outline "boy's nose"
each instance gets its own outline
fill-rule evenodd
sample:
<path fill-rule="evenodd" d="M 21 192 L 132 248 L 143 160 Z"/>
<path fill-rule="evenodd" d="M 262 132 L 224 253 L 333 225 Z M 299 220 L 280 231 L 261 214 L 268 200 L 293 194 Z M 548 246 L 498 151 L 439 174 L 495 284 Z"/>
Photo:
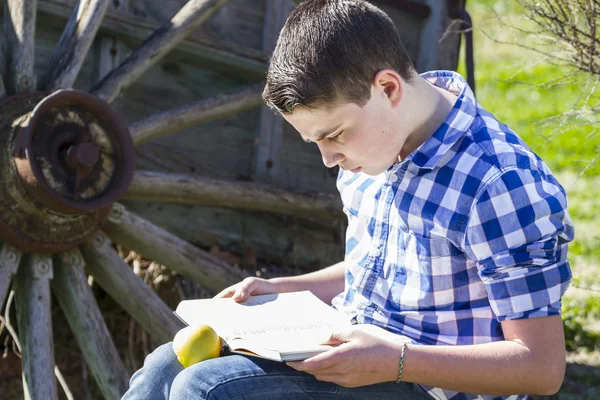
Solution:
<path fill-rule="evenodd" d="M 337 150 L 335 147 L 329 146 L 322 141 L 318 141 L 317 145 L 321 153 L 323 162 L 326 167 L 330 168 L 334 167 L 343 162 L 346 158 L 342 153 L 335 151 Z"/>
<path fill-rule="evenodd" d="M 327 168 L 331 168 L 336 166 L 341 163 L 345 160 L 345 156 L 343 154 L 339 153 L 328 153 L 322 152 L 322 159 L 324 164 Z"/>

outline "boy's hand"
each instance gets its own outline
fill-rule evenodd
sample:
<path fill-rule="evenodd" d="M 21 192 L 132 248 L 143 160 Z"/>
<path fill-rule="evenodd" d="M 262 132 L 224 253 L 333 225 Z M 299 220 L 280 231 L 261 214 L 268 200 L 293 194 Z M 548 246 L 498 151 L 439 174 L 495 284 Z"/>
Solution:
<path fill-rule="evenodd" d="M 231 297 L 234 301 L 239 302 L 247 300 L 249 296 L 254 295 L 278 293 L 276 285 L 272 282 L 261 278 L 251 277 L 247 277 L 242 281 L 223 290 L 213 298 L 224 298 Z"/>
<path fill-rule="evenodd" d="M 338 346 L 326 352 L 299 362 L 290 362 L 286 364 L 297 370 L 306 372 L 315 376 L 318 380 L 332 382 L 345 387 L 358 387 L 383 382 L 395 381 L 397 377 L 402 343 L 409 343 L 410 339 L 403 336 L 394 334 L 374 325 L 367 324 L 365 325 L 355 325 L 344 331 L 333 333 L 327 344 L 338 345 Z"/>

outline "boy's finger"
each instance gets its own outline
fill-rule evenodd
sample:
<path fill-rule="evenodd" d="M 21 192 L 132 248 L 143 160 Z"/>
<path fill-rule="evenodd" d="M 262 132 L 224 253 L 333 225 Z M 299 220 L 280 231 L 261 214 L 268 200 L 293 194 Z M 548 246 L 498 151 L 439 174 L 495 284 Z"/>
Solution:
<path fill-rule="evenodd" d="M 242 284 L 237 287 L 233 296 L 234 300 L 237 301 L 242 301 L 247 299 L 255 290 L 257 285 L 257 281 L 251 280 L 253 281 L 243 281 Z"/>
<path fill-rule="evenodd" d="M 250 292 L 246 289 L 248 288 L 238 287 L 232 297 L 235 301 L 242 301 L 246 300 L 248 296 L 248 292 Z"/>
<path fill-rule="evenodd" d="M 228 287 L 220 292 L 212 298 L 223 298 L 232 297 L 232 296 L 235 292 L 235 288 L 233 287 Z"/>

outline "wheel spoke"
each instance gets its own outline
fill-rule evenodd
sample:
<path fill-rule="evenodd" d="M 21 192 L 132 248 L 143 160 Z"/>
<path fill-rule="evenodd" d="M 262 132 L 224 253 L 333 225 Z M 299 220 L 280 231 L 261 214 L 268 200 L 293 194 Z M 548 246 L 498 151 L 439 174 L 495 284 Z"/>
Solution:
<path fill-rule="evenodd" d="M 22 355 L 24 390 L 26 399 L 57 399 L 57 385 L 54 375 L 55 368 L 52 329 L 50 283 L 53 272 L 51 255 L 31 254 L 25 258 L 16 276 L 15 285 L 17 316 Z"/>
<path fill-rule="evenodd" d="M 3 76 L 5 80 L 7 76 L 8 59 L 7 48 L 7 35 L 10 33 L 8 29 L 7 24 L 8 18 L 4 17 L 2 21 L 0 21 L 0 85 L 3 85 Z M 0 0 L 0 8 L 3 12 L 5 16 L 8 12 L 7 8 L 5 4 L 5 0 Z"/>
<path fill-rule="evenodd" d="M 0 253 L 0 309 L 6 297 L 12 276 L 16 275 L 21 257 L 21 251 L 7 244 L 3 244 Z"/>
<path fill-rule="evenodd" d="M 63 311 L 81 349 L 87 363 L 105 399 L 119 399 L 124 393 L 128 386 L 128 374 L 123 365 L 95 299 L 84 272 L 85 263 L 79 250 L 75 249 L 61 254 L 55 267 L 51 287 Z"/>
<path fill-rule="evenodd" d="M 12 93 L 18 93 L 33 90 L 35 86 L 34 61 L 34 37 L 35 33 L 37 0 L 7 0 L 8 12 L 4 12 L 4 28 L 7 33 L 7 43 L 6 41 L 8 64 L 7 81 L 6 83 L 8 91 Z"/>
<path fill-rule="evenodd" d="M 121 204 L 114 204 L 110 217 L 104 228 L 106 233 L 115 241 L 126 247 L 137 251 L 145 256 L 162 264 L 188 277 L 194 281 L 208 288 L 218 291 L 245 278 L 246 274 L 241 271 L 159 227 L 133 213 L 129 212 Z"/>
<path fill-rule="evenodd" d="M 128 56 L 116 69 L 112 71 L 92 89 L 92 93 L 108 102 L 112 102 L 124 89 L 135 81 L 148 69 L 157 62 L 181 41 L 226 4 L 230 0 L 190 0 L 172 19 L 164 24 L 158 29 L 139 47 Z"/>
<path fill-rule="evenodd" d="M 338 196 L 329 193 L 289 191 L 266 184 L 250 182 L 219 180 L 200 177 L 196 175 L 143 171 L 136 171 L 133 180 L 126 193 L 124 198 L 128 200 L 134 200 L 155 201 L 180 204 L 187 204 L 269 212 L 308 217 L 344 219 L 341 203 Z"/>
<path fill-rule="evenodd" d="M 71 88 L 74 84 L 85 58 L 94 39 L 105 14 L 110 0 L 80 0 L 67 24 L 59 41 L 52 59 L 50 63 L 49 74 L 44 85 L 50 93 L 62 88 Z"/>
<path fill-rule="evenodd" d="M 174 315 L 172 311 L 129 267 L 112 247 L 110 241 L 103 232 L 98 232 L 91 241 L 82 245 L 82 251 L 86 261 L 86 269 L 107 293 L 129 313 L 142 327 L 147 332 L 159 343 L 165 343 L 172 340 L 176 332 L 183 327 L 182 322 Z"/>
<path fill-rule="evenodd" d="M 129 126 L 130 132 L 136 145 L 206 122 L 257 107 L 262 103 L 261 95 L 264 85 L 262 83 L 249 86 L 231 93 L 220 95 L 214 98 L 206 99 L 144 119 Z"/>

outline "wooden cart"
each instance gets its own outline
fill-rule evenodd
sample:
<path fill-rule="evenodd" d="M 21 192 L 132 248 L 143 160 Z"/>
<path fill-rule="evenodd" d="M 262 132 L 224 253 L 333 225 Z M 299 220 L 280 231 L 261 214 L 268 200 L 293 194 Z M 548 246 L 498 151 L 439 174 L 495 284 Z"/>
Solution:
<path fill-rule="evenodd" d="M 323 167 L 317 148 L 303 143 L 291 127 L 260 104 L 267 61 L 280 29 L 295 4 L 288 0 L 1 0 L 2 24 L 0 47 L 0 306 L 15 293 L 22 354 L 25 398 L 57 399 L 52 336 L 51 291 L 65 314 L 90 369 L 105 398 L 118 399 L 128 386 L 128 378 L 87 281 L 89 274 L 159 343 L 169 341 L 181 326 L 169 307 L 134 274 L 114 249 L 113 242 L 134 250 L 215 291 L 245 278 L 246 273 L 202 250 L 215 243 L 232 251 L 254 248 L 259 259 L 310 271 L 338 261 L 343 257 L 345 221 L 335 187 L 336 171 Z M 458 60 L 460 17 L 464 17 L 464 0 L 382 1 L 376 1 L 394 20 L 418 70 L 455 69 Z"/>

